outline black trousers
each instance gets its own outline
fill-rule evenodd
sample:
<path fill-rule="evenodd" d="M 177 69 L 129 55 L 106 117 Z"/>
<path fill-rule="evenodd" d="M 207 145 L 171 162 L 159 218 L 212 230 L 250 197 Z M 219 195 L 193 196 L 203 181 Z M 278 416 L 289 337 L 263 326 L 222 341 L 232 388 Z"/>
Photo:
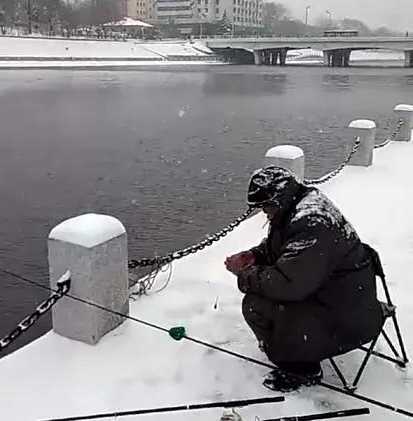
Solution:
<path fill-rule="evenodd" d="M 273 342 L 272 338 L 274 327 L 277 322 L 277 312 L 276 307 L 278 304 L 270 300 L 254 294 L 248 294 L 244 297 L 242 309 L 243 316 L 259 342 L 263 343 L 263 349 L 270 361 L 280 368 L 289 372 L 300 374 L 315 374 L 319 372 L 321 368 L 320 361 L 279 361 L 274 358 L 272 347 L 277 346 Z"/>

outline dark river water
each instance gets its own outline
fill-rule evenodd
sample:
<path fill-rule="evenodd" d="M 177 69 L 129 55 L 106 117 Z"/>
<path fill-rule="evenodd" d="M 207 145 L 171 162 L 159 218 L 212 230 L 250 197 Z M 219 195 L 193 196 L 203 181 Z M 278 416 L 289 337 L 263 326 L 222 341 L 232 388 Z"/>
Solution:
<path fill-rule="evenodd" d="M 128 229 L 130 258 L 148 257 L 190 245 L 227 224 L 244 210 L 245 190 L 251 172 L 259 166 L 267 149 L 277 144 L 293 144 L 304 148 L 307 163 L 306 176 L 319 176 L 336 167 L 343 159 L 352 142 L 346 127 L 353 118 L 375 119 L 379 126 L 378 142 L 390 134 L 394 121 L 392 110 L 397 103 L 411 103 L 413 96 L 413 69 L 393 68 L 360 68 L 338 69 L 311 67 L 201 66 L 180 68 L 150 68 L 137 71 L 0 71 L 0 267 L 48 284 L 47 235 L 54 226 L 67 218 L 92 211 L 112 215 L 120 219 Z M 46 296 L 45 292 L 0 273 L 0 337 L 7 333 Z M 17 348 L 49 329 L 51 323 L 48 315 L 41 322 L 16 342 Z"/>

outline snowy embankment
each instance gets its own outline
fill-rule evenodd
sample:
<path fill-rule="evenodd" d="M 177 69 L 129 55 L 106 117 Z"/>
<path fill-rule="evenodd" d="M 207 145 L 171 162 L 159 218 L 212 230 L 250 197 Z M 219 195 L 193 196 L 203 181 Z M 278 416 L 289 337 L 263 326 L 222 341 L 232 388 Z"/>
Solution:
<path fill-rule="evenodd" d="M 61 337 L 51 332 L 25 347 L 0 360 L 0 370 L 3 380 L 0 385 L 0 405 L 3 419 L 9 421 L 26 421 L 181 404 L 272 396 L 260 383 L 267 369 L 184 340 L 177 343 L 165 333 L 128 320 L 120 327 L 103 338 L 97 346 L 90 346 Z M 398 315 L 408 354 L 413 356 L 413 283 L 410 278 L 413 249 L 413 236 L 411 164 L 413 157 L 413 143 L 394 143 L 375 151 L 374 164 L 371 168 L 349 167 L 322 188 L 336 202 L 359 232 L 362 239 L 376 248 L 381 254 L 393 299 L 398 307 Z M 226 256 L 259 243 L 266 231 L 264 215 L 258 214 L 245 222 L 227 237 L 208 249 L 175 262 L 170 285 L 160 293 L 143 297 L 131 302 L 131 315 L 166 327 L 185 326 L 189 335 L 266 362 L 241 315 L 242 294 L 237 289 L 235 277 L 226 271 L 223 262 Z M 342 409 L 366 407 L 365 403 L 318 386 L 286 395 L 285 403 L 251 407 L 240 410 L 244 421 L 253 421 L 255 416 L 264 419 Z M 411 367 L 403 371 L 383 360 L 372 358 L 360 383 L 358 393 L 413 411 L 413 371 Z M 221 409 L 198 412 L 158 415 L 144 419 L 163 421 L 219 420 Z M 399 420 L 405 417 L 370 405 L 373 421 Z M 348 375 L 362 356 L 358 350 L 337 359 Z M 325 381 L 339 385 L 328 363 L 324 363 Z M 156 286 L 161 286 L 166 279 L 164 273 Z M 143 417 L 131 416 L 126 419 L 137 420 Z M 368 418 L 360 416 L 350 419 L 363 420 Z M 386 344 L 380 343 L 379 348 L 385 350 Z"/>
<path fill-rule="evenodd" d="M 176 62 L 182 64 L 188 62 L 193 63 L 209 63 L 214 61 L 215 57 L 212 51 L 195 43 L 183 42 L 139 42 L 130 40 L 126 41 L 105 41 L 35 38 L 0 37 L 0 68 L 45 67 L 83 67 L 128 66 L 170 64 Z"/>
<path fill-rule="evenodd" d="M 404 53 L 399 51 L 379 50 L 366 50 L 356 51 L 352 51 L 350 58 L 350 62 L 355 63 L 364 63 L 380 61 L 387 62 L 400 62 L 404 60 Z M 288 51 L 287 60 L 287 64 L 323 64 L 323 52 L 319 50 L 307 49 L 301 49 L 299 50 L 292 50 Z"/>

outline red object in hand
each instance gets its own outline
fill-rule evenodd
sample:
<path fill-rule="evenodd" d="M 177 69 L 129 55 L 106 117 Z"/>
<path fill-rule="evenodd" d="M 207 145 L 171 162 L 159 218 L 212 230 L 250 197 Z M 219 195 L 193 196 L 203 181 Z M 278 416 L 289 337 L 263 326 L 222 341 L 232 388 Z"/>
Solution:
<path fill-rule="evenodd" d="M 227 258 L 225 262 L 226 268 L 233 273 L 237 275 L 243 270 L 255 264 L 255 258 L 254 254 L 250 251 L 246 251 L 234 255 Z"/>

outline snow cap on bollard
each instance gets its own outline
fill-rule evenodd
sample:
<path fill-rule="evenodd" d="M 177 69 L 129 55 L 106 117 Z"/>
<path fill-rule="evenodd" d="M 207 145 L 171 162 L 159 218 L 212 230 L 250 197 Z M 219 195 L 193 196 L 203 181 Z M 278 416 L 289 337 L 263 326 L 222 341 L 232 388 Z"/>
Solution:
<path fill-rule="evenodd" d="M 302 149 L 298 147 L 291 145 L 280 145 L 272 148 L 268 150 L 265 156 L 264 161 L 264 167 L 270 166 L 272 165 L 286 169 L 293 173 L 299 181 L 304 181 L 304 176 L 305 164 L 304 153 Z"/>
<path fill-rule="evenodd" d="M 393 109 L 399 121 L 403 121 L 403 125 L 402 125 L 398 134 L 395 139 L 397 141 L 410 141 L 412 136 L 413 118 L 413 106 L 406 104 L 399 104 Z"/>
<path fill-rule="evenodd" d="M 376 127 L 376 123 L 371 120 L 353 120 L 349 125 L 353 136 L 352 141 L 353 139 L 352 148 L 356 138 L 360 138 L 360 145 L 358 149 L 355 153 L 350 160 L 348 165 L 361 166 L 368 166 L 372 165 L 373 159 L 373 152 L 375 144 Z"/>
<path fill-rule="evenodd" d="M 49 268 L 51 288 L 55 288 L 58 277 L 67 270 L 71 270 L 71 289 L 69 294 L 123 314 L 129 314 L 127 234 L 124 227 L 119 220 L 111 216 L 95 214 L 86 214 L 63 221 L 49 233 L 48 246 Z M 69 297 L 65 297 L 53 307 L 53 330 L 63 336 L 90 344 L 95 344 L 107 333 L 122 323 L 124 318 L 92 306 L 74 300 Z"/>

